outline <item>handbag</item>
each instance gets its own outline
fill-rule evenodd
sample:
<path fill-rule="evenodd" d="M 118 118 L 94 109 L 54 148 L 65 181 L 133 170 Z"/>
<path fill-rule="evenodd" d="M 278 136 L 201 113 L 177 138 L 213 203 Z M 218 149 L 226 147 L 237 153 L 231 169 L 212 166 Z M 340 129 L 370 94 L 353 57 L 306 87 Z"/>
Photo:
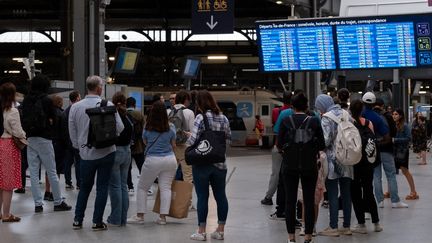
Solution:
<path fill-rule="evenodd" d="M 185 153 L 185 160 L 188 165 L 210 164 L 215 163 L 220 163 L 225 162 L 226 144 L 226 139 L 224 131 L 214 131 L 210 129 L 207 117 L 204 113 L 203 118 L 205 129 L 196 140 L 194 144 L 186 148 Z"/>
<path fill-rule="evenodd" d="M 12 137 L 13 141 L 18 148 L 18 149 L 23 150 L 28 144 L 27 140 L 23 138 L 21 139 L 17 137 L 14 136 Z"/>
<path fill-rule="evenodd" d="M 181 219 L 183 218 L 187 218 L 189 210 L 190 204 L 191 206 L 192 194 L 193 184 L 189 182 L 175 180 L 172 182 L 171 191 L 172 194 L 170 208 L 168 216 L 175 218 Z M 155 203 L 153 208 L 153 212 L 160 213 L 160 191 L 159 189 L 156 196 Z"/>
<path fill-rule="evenodd" d="M 407 148 L 398 148 L 397 150 L 396 148 L 395 154 L 394 156 L 395 160 L 399 161 L 403 161 L 406 157 L 408 150 Z"/>

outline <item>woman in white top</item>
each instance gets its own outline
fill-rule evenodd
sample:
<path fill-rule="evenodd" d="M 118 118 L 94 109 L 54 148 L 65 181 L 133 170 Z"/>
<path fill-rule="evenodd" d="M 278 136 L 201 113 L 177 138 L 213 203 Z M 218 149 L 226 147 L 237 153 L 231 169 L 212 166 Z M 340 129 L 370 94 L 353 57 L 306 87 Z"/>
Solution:
<path fill-rule="evenodd" d="M 12 194 L 13 189 L 22 187 L 21 176 L 21 154 L 19 149 L 15 144 L 12 137 L 15 137 L 25 141 L 25 133 L 22 129 L 18 110 L 14 107 L 15 101 L 15 95 L 16 91 L 15 86 L 11 83 L 5 83 L 0 88 L 0 94 L 1 106 L 3 117 L 3 123 L 4 131 L 0 139 L 0 217 L 3 222 L 19 222 L 20 218 L 15 216 L 10 213 Z"/>

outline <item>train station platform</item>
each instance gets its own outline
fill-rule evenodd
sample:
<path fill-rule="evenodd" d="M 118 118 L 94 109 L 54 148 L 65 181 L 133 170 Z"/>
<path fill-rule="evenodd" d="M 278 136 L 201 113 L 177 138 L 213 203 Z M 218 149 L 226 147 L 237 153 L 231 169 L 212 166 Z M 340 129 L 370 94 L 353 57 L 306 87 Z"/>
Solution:
<path fill-rule="evenodd" d="M 33 243 L 90 242 L 102 242 L 106 243 L 117 242 L 179 243 L 194 242 L 188 238 L 192 232 L 197 228 L 197 218 L 196 211 L 190 212 L 189 217 L 182 220 L 167 218 L 168 225 L 158 225 L 152 222 L 158 217 L 153 212 L 145 216 L 145 225 L 128 225 L 124 227 L 111 227 L 106 231 L 95 232 L 91 230 L 91 221 L 93 210 L 95 191 L 94 189 L 89 200 L 83 230 L 73 230 L 72 225 L 76 198 L 78 194 L 78 190 L 64 191 L 64 178 L 61 177 L 61 187 L 67 202 L 73 206 L 73 210 L 68 212 L 54 212 L 52 202 L 45 202 L 44 213 L 34 214 L 34 206 L 28 182 L 25 194 L 14 194 L 13 198 L 12 213 L 23 218 L 20 223 L 0 223 L 0 243 L 18 243 L 29 242 Z M 271 169 L 271 158 L 270 151 L 251 148 L 232 148 L 229 153 L 228 162 L 228 175 L 233 171 L 232 177 L 227 185 L 227 193 L 229 204 L 229 213 L 225 230 L 225 243 L 237 243 L 286 242 L 287 234 L 284 221 L 269 220 L 269 216 L 274 210 L 274 206 L 264 206 L 260 204 L 266 190 Z M 398 209 L 392 209 L 390 200 L 386 199 L 384 208 L 378 210 L 384 231 L 377 233 L 372 231 L 372 223 L 367 219 L 368 233 L 364 235 L 356 234 L 349 236 L 332 237 L 318 236 L 314 238 L 316 243 L 342 242 L 346 243 L 369 242 L 395 243 L 418 242 L 432 242 L 430 235 L 432 210 L 432 189 L 431 184 L 432 168 L 430 156 L 428 165 L 417 165 L 418 161 L 412 153 L 410 159 L 410 167 L 421 199 L 414 201 L 406 201 L 410 208 Z M 215 231 L 217 218 L 215 202 L 211 196 L 210 202 L 207 232 Z M 320 231 L 328 226 L 328 209 L 321 207 L 316 230 Z M 408 183 L 403 175 L 397 175 L 399 194 L 402 200 L 409 192 Z M 135 212 L 136 204 L 135 196 L 130 196 L 129 217 Z M 110 212 L 110 203 L 108 199 L 104 220 Z M 353 211 L 352 216 L 352 225 L 356 225 L 356 219 Z M 303 237 L 299 237 L 297 229 L 297 242 L 303 242 Z M 148 206 L 152 208 L 154 199 L 152 196 Z M 222 242 L 208 237 L 208 242 Z M 137 173 L 132 177 L 137 181 Z M 382 188 L 387 187 L 386 182 Z"/>

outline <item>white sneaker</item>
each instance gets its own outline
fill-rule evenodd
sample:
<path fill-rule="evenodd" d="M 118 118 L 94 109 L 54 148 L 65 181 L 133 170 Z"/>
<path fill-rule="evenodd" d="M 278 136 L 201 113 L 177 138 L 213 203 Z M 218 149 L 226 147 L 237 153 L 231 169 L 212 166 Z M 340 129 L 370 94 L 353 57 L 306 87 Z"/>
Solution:
<path fill-rule="evenodd" d="M 143 217 L 139 217 L 136 215 L 133 216 L 127 219 L 127 223 L 132 224 L 144 224 L 144 219 Z"/>
<path fill-rule="evenodd" d="M 133 196 L 134 194 L 134 189 L 128 189 L 128 194 L 129 196 Z"/>
<path fill-rule="evenodd" d="M 206 241 L 206 233 L 200 233 L 197 232 L 193 233 L 190 237 L 190 239 L 198 241 Z"/>
<path fill-rule="evenodd" d="M 383 227 L 378 223 L 374 223 L 374 232 L 379 232 L 383 231 Z"/>
<path fill-rule="evenodd" d="M 351 229 L 352 232 L 362 234 L 367 234 L 367 229 L 365 224 L 358 224 L 356 225 L 352 228 Z"/>
<path fill-rule="evenodd" d="M 330 227 L 327 228 L 322 231 L 318 233 L 319 235 L 326 236 L 339 237 L 340 235 L 338 231 L 338 229 L 333 229 Z"/>
<path fill-rule="evenodd" d="M 215 232 L 211 233 L 211 238 L 213 239 L 220 240 L 224 240 L 224 232 L 214 231 Z"/>
<path fill-rule="evenodd" d="M 313 230 L 312 236 L 314 237 L 317 236 L 317 232 L 315 227 Z"/>
<path fill-rule="evenodd" d="M 340 234 L 345 235 L 352 235 L 352 231 L 351 231 L 350 227 L 342 227 L 344 228 L 339 228 L 338 231 Z"/>
<path fill-rule="evenodd" d="M 384 208 L 384 201 L 382 201 L 378 203 L 378 207 L 380 208 Z"/>
<path fill-rule="evenodd" d="M 302 227 L 300 229 L 299 235 L 301 236 L 305 236 L 305 229 L 306 228 Z"/>
<path fill-rule="evenodd" d="M 408 208 L 408 205 L 405 203 L 401 201 L 400 201 L 396 203 L 392 203 L 392 208 Z"/>
<path fill-rule="evenodd" d="M 151 189 L 149 189 L 147 193 L 148 196 L 152 196 L 154 193 L 155 192 Z"/>
<path fill-rule="evenodd" d="M 166 225 L 167 224 L 166 219 L 158 218 L 159 219 L 155 220 L 155 223 L 161 225 Z"/>

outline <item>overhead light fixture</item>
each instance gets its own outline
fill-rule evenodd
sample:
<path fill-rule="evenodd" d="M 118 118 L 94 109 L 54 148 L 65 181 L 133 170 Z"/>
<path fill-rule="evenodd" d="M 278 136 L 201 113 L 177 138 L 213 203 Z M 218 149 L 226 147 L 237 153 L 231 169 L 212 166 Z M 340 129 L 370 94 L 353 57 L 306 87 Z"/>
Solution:
<path fill-rule="evenodd" d="M 276 1 L 276 4 L 280 5 L 284 3 L 281 1 Z"/>
<path fill-rule="evenodd" d="M 228 58 L 228 56 L 224 55 L 213 55 L 206 57 L 210 60 L 227 60 Z"/>
<path fill-rule="evenodd" d="M 4 73 L 15 74 L 17 74 L 21 72 L 18 70 L 5 70 Z"/>
<path fill-rule="evenodd" d="M 426 94 L 428 92 L 426 91 L 419 91 L 419 94 Z"/>
<path fill-rule="evenodd" d="M 14 61 L 21 62 L 23 62 L 24 58 L 20 57 L 16 57 L 11 59 Z M 34 60 L 34 63 L 37 64 L 41 64 L 44 62 L 40 60 Z"/>
<path fill-rule="evenodd" d="M 258 68 L 245 68 L 241 70 L 244 72 L 257 72 L 258 70 Z"/>
<path fill-rule="evenodd" d="M 110 61 L 114 61 L 115 59 L 115 57 L 114 56 L 110 56 L 109 59 Z"/>

